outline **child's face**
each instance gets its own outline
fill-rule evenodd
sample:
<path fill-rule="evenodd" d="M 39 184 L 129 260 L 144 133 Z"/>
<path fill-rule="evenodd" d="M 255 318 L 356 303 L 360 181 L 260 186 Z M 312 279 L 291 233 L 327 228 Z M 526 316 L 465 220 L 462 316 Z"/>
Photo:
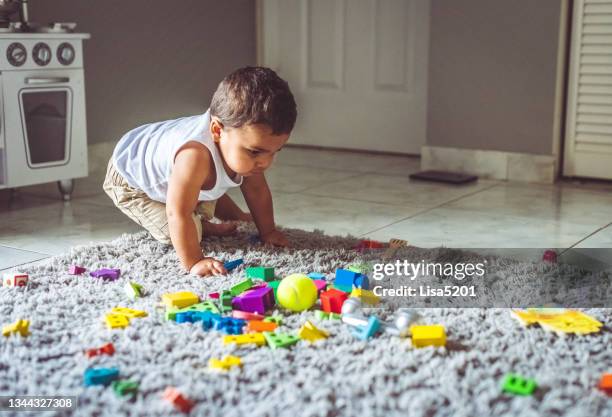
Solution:
<path fill-rule="evenodd" d="M 288 140 L 289 134 L 273 135 L 270 127 L 264 124 L 253 124 L 245 125 L 239 128 L 231 128 L 223 127 L 221 123 L 214 118 L 211 122 L 211 131 L 213 138 L 218 145 L 223 158 L 229 169 L 245 177 L 260 173 L 266 170 L 272 163 L 276 154 Z"/>

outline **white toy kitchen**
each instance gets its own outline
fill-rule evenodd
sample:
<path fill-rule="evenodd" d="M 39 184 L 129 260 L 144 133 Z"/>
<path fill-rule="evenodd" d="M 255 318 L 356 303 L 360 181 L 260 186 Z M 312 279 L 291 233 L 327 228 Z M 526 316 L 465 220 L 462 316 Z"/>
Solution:
<path fill-rule="evenodd" d="M 73 187 L 73 179 L 88 176 L 85 94 L 82 44 L 89 34 L 74 33 L 75 23 L 34 24 L 27 20 L 27 2 L 19 1 L 0 1 L 0 133 L 0 189 L 17 187 L 57 181 L 64 200 L 69 200 Z M 7 14 L 2 14 L 3 5 L 16 2 L 19 6 L 19 21 L 10 21 Z"/>

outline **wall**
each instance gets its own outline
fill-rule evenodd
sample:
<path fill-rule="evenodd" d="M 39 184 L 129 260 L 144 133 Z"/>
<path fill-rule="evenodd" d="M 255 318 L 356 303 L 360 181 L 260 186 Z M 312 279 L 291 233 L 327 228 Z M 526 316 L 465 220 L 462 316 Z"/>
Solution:
<path fill-rule="evenodd" d="M 89 143 L 118 140 L 125 131 L 144 123 L 204 112 L 220 79 L 231 70 L 241 66 L 255 64 L 255 2 L 248 0 L 182 0 L 174 2 L 155 0 L 29 0 L 30 20 L 34 22 L 64 21 L 78 23 L 78 31 L 90 33 L 92 38 L 84 43 L 88 134 Z"/>
<path fill-rule="evenodd" d="M 553 141 L 559 31 L 562 6 L 562 0 L 460 0 L 432 0 L 431 15 L 428 109 L 428 146 L 435 146 L 552 155 L 556 145 Z"/>

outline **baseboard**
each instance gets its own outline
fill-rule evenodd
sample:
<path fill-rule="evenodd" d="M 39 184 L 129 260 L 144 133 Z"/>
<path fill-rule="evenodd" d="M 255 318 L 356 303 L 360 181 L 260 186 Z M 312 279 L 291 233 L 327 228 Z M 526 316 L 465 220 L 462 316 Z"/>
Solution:
<path fill-rule="evenodd" d="M 421 156 L 421 169 L 426 170 L 443 170 L 474 174 L 486 179 L 544 183 L 554 183 L 557 177 L 557 158 L 553 155 L 542 155 L 496 151 L 429 146 L 423 146 Z"/>

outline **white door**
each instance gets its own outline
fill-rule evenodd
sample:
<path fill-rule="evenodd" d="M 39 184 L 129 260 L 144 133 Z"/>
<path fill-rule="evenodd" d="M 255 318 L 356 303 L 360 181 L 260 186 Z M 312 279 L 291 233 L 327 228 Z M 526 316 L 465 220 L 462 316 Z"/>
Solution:
<path fill-rule="evenodd" d="M 564 175 L 612 179 L 612 1 L 592 0 L 575 0 L 574 5 L 572 39 L 568 93 L 564 164 Z"/>
<path fill-rule="evenodd" d="M 426 137 L 427 73 L 429 33 L 429 0 L 262 0 L 260 12 L 260 35 L 259 56 L 260 64 L 271 67 L 290 83 L 298 104 L 298 120 L 290 141 L 295 144 L 415 154 L 419 154 Z"/>

